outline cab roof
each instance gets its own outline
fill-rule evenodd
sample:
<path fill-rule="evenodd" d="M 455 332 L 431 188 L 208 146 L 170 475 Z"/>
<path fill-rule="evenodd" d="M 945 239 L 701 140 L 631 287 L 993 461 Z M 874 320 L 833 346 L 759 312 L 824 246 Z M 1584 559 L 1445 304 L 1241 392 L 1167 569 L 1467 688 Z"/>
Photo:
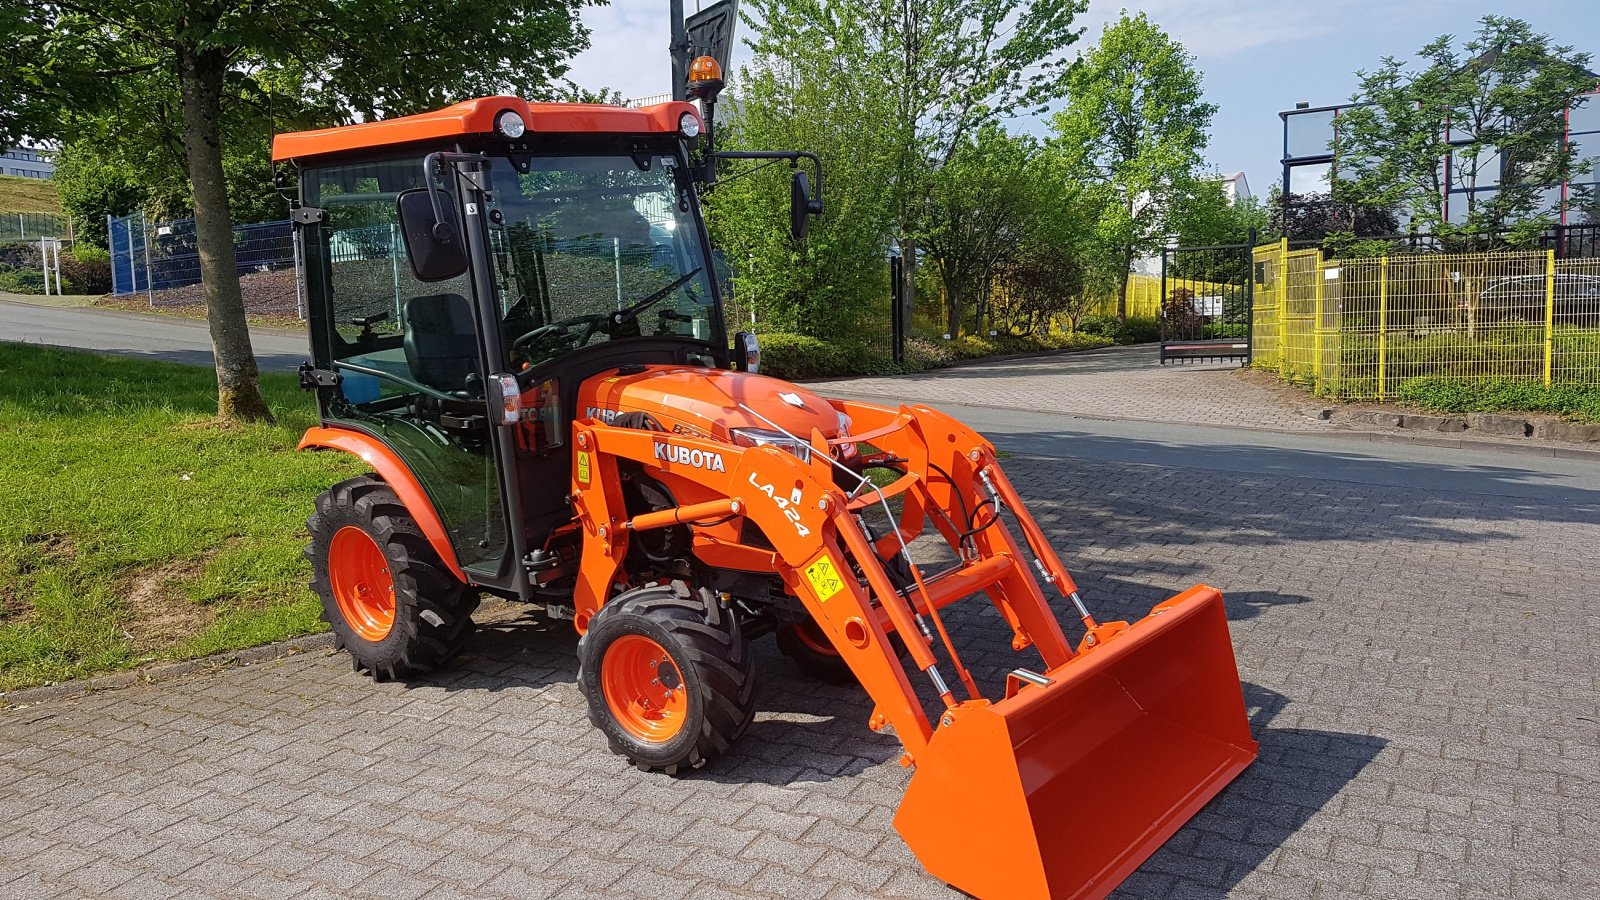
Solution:
<path fill-rule="evenodd" d="M 495 117 L 505 110 L 516 111 L 523 119 L 528 130 L 523 140 L 538 134 L 642 134 L 677 132 L 682 114 L 701 115 L 691 103 L 676 101 L 635 108 L 596 104 L 566 103 L 534 103 L 518 97 L 494 96 L 465 101 L 436 111 L 391 119 L 325 129 L 278 134 L 273 141 L 272 160 L 277 162 L 366 149 L 375 149 L 413 142 L 493 133 Z"/>

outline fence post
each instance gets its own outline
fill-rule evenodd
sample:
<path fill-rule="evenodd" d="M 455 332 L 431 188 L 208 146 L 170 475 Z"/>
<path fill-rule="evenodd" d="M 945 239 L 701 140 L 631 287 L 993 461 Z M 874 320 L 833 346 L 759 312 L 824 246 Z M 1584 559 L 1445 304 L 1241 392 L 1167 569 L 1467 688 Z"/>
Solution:
<path fill-rule="evenodd" d="M 1278 365 L 1280 377 L 1287 377 L 1288 369 L 1288 347 L 1287 302 L 1290 280 L 1288 266 L 1288 238 L 1284 237 L 1280 239 L 1278 273 L 1279 281 L 1278 298 L 1278 345 L 1279 353 Z"/>
<path fill-rule="evenodd" d="M 1378 381 L 1377 392 L 1379 401 L 1386 398 L 1386 347 L 1388 296 L 1388 259 L 1386 254 L 1380 258 L 1379 269 L 1379 293 L 1378 354 Z"/>
<path fill-rule="evenodd" d="M 1255 311 L 1254 300 L 1255 267 L 1254 262 L 1254 250 L 1258 237 L 1256 228 L 1252 225 L 1247 232 L 1247 245 L 1243 251 L 1245 265 L 1246 351 L 1245 367 L 1253 367 L 1255 353 L 1254 328 Z"/>
<path fill-rule="evenodd" d="M 150 237 L 148 231 L 146 214 L 141 210 L 140 215 L 140 230 L 144 256 L 147 294 L 151 308 L 155 307 L 153 295 L 153 281 L 150 267 L 149 242 Z M 130 229 L 130 245 L 131 243 L 131 227 Z"/>
<path fill-rule="evenodd" d="M 1545 307 L 1544 360 L 1543 373 L 1544 385 L 1548 388 L 1552 386 L 1553 364 L 1553 340 L 1554 296 L 1556 258 L 1555 249 L 1546 250 Z"/>
<path fill-rule="evenodd" d="M 1320 248 L 1314 260 L 1313 271 L 1314 287 L 1313 322 L 1313 380 L 1316 390 L 1321 390 L 1323 378 L 1324 328 L 1323 318 L 1324 314 L 1324 290 L 1325 274 L 1323 268 L 1324 261 Z"/>

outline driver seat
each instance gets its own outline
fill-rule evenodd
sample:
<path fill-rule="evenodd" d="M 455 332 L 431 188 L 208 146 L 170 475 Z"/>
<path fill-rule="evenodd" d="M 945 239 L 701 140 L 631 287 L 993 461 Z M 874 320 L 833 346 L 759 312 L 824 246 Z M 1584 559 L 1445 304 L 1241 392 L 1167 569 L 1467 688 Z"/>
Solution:
<path fill-rule="evenodd" d="M 440 391 L 465 396 L 481 390 L 477 325 L 470 300 L 459 294 L 448 293 L 419 296 L 411 299 L 405 304 L 403 347 L 413 377 L 420 383 Z"/>

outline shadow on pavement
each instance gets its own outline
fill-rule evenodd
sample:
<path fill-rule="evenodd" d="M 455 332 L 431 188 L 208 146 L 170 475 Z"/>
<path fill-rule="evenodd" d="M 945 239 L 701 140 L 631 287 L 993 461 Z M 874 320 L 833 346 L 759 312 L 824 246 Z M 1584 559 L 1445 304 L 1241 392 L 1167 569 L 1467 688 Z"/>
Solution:
<path fill-rule="evenodd" d="M 1383 737 L 1306 729 L 1268 727 L 1289 700 L 1273 691 L 1245 681 L 1243 688 L 1253 733 L 1260 746 L 1259 758 L 1160 848 L 1111 896 L 1121 898 L 1151 898 L 1171 896 L 1180 881 L 1184 898 L 1223 898 L 1352 781 L 1389 743 Z"/>

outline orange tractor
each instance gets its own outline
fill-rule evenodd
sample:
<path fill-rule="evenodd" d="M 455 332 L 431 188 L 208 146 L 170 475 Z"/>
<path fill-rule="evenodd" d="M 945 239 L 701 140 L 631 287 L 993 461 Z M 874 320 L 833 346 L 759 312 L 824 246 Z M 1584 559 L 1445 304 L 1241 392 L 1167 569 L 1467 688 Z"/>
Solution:
<path fill-rule="evenodd" d="M 612 749 L 642 769 L 677 774 L 733 751 L 757 708 L 751 641 L 768 634 L 811 675 L 859 682 L 874 702 L 866 727 L 894 731 L 914 772 L 894 824 L 930 873 L 980 898 L 1100 896 L 1113 888 L 1255 758 L 1220 593 L 1200 585 L 1166 600 L 1137 622 L 1097 622 L 982 435 L 932 408 L 839 401 L 758 373 L 760 348 L 751 334 L 725 335 L 722 286 L 698 205 L 720 159 L 789 160 L 795 238 L 822 206 L 800 164 L 818 162 L 809 153 L 716 154 L 696 106 L 679 101 L 636 109 L 487 97 L 418 116 L 277 136 L 274 146 L 301 253 L 312 353 L 300 380 L 316 394 L 321 420 L 300 446 L 355 453 L 373 472 L 330 487 L 308 520 L 313 583 L 338 642 L 373 677 L 404 679 L 442 667 L 467 643 L 481 593 L 524 602 L 577 630 L 578 685 Z M 979 593 L 988 598 L 1019 657 L 1015 669 L 983 679 L 963 662 L 944 610 Z M 927 531 L 950 549 L 938 572 L 915 563 L 907 545 Z M 1043 586 L 1060 595 L 1080 637 L 1069 640 Z"/>

